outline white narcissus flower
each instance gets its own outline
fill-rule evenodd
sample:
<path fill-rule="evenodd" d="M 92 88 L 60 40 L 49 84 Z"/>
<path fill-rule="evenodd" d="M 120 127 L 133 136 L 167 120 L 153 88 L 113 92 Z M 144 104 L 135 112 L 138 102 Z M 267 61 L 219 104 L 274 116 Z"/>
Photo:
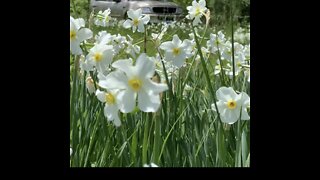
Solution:
<path fill-rule="evenodd" d="M 168 24 L 164 24 L 161 29 L 161 32 L 159 33 L 151 33 L 152 38 L 155 42 L 157 47 L 158 46 L 159 46 L 163 37 L 163 36 L 166 32 L 168 28 Z"/>
<path fill-rule="evenodd" d="M 80 55 L 83 53 L 81 48 L 80 47 L 80 43 L 83 41 L 91 38 L 93 34 L 91 30 L 87 28 L 83 28 L 84 26 L 84 21 L 82 18 L 76 19 L 70 16 L 70 50 L 72 54 L 76 55 Z"/>
<path fill-rule="evenodd" d="M 118 60 L 111 65 L 119 70 L 109 73 L 105 80 L 99 80 L 99 86 L 108 89 L 120 89 L 117 96 L 117 100 L 119 103 L 119 108 L 121 112 L 126 113 L 133 111 L 136 105 L 136 98 L 138 95 L 138 106 L 141 111 L 146 112 L 156 112 L 160 106 L 160 93 L 168 89 L 166 84 L 161 84 L 156 83 L 151 80 L 155 73 L 155 63 L 143 52 L 138 58 L 134 67 L 132 64 L 132 59 Z"/>
<path fill-rule="evenodd" d="M 106 9 L 104 12 L 100 11 L 98 12 L 94 21 L 94 23 L 95 25 L 105 27 L 110 25 L 109 23 L 111 19 L 111 17 L 109 16 L 111 12 L 110 8 Z"/>
<path fill-rule="evenodd" d="M 153 163 L 149 164 L 151 165 L 148 164 L 144 164 L 143 167 L 157 167 L 159 166 Z"/>
<path fill-rule="evenodd" d="M 248 113 L 248 108 L 250 108 L 250 98 L 247 93 L 243 92 L 241 93 L 242 103 L 241 119 L 242 120 L 249 120 L 250 118 L 249 114 Z"/>
<path fill-rule="evenodd" d="M 245 44 L 243 51 L 244 55 L 246 59 L 246 60 L 250 60 L 250 44 L 246 45 Z"/>
<path fill-rule="evenodd" d="M 160 46 L 161 49 L 165 51 L 165 60 L 168 61 L 172 61 L 172 63 L 176 66 L 180 68 L 184 63 L 186 59 L 188 56 L 187 52 L 189 48 L 190 42 L 189 44 L 189 40 L 184 40 L 183 42 L 179 39 L 178 35 L 174 35 L 172 41 L 163 42 Z"/>
<path fill-rule="evenodd" d="M 114 53 L 115 55 L 119 53 L 121 49 L 123 49 L 125 46 L 125 44 L 127 41 L 125 36 L 122 36 L 119 34 L 115 35 L 114 34 L 111 43 L 112 44 L 114 49 Z"/>
<path fill-rule="evenodd" d="M 243 105 L 242 102 L 242 98 L 241 94 L 238 95 L 233 89 L 232 87 L 221 87 L 216 91 L 217 101 L 218 99 L 217 105 L 220 115 L 221 121 L 225 123 L 232 124 L 236 122 L 239 119 L 240 115 L 241 106 Z"/>
<path fill-rule="evenodd" d="M 108 69 L 108 67 L 112 60 L 114 52 L 113 51 L 113 46 L 111 45 L 97 44 L 92 48 L 91 48 L 88 55 L 87 56 L 88 63 L 93 64 L 91 65 L 95 66 L 98 71 L 103 73 L 107 71 Z"/>
<path fill-rule="evenodd" d="M 91 94 L 95 92 L 95 90 L 94 82 L 91 76 L 88 76 L 86 79 L 86 87 L 90 95 Z"/>
<path fill-rule="evenodd" d="M 236 42 L 234 42 L 234 56 L 235 60 L 239 61 L 242 64 L 244 64 L 245 58 L 244 49 L 243 45 L 240 44 Z M 232 43 L 229 41 L 228 40 L 225 44 L 223 51 L 219 51 L 222 52 L 221 57 L 222 58 L 232 63 Z"/>
<path fill-rule="evenodd" d="M 210 40 L 207 41 L 207 46 L 210 50 L 210 52 L 214 54 L 219 49 L 220 54 L 224 49 L 224 45 L 226 40 L 225 37 L 225 36 L 222 31 L 220 31 L 216 34 L 212 34 L 211 32 L 210 36 Z"/>
<path fill-rule="evenodd" d="M 118 115 L 119 107 L 118 109 L 118 104 L 116 96 L 117 96 L 117 91 L 115 90 L 111 90 L 107 92 L 97 90 L 96 93 L 98 100 L 104 103 L 105 103 L 104 112 L 104 114 L 108 121 L 113 121 L 114 125 L 118 128 L 121 124 L 121 122 Z"/>
<path fill-rule="evenodd" d="M 140 47 L 138 45 L 134 45 L 133 43 L 133 39 L 128 35 L 127 35 L 129 39 L 130 40 L 126 42 L 128 46 L 127 47 L 125 51 L 128 55 L 129 54 L 134 58 L 136 58 L 136 54 L 139 54 L 140 52 Z"/>
<path fill-rule="evenodd" d="M 199 0 L 199 3 L 195 0 L 192 2 L 192 6 L 188 6 L 187 9 L 189 11 L 187 17 L 187 19 L 193 20 L 193 25 L 195 26 L 199 24 L 199 22 L 201 22 L 200 18 L 204 15 L 205 15 L 205 11 L 208 9 L 204 6 L 206 6 L 206 1 L 204 0 Z"/>
<path fill-rule="evenodd" d="M 95 44 L 103 44 L 107 45 L 111 43 L 112 42 L 114 37 L 111 34 L 106 32 L 107 31 L 100 31 L 95 37 Z"/>
<path fill-rule="evenodd" d="M 207 48 L 203 47 L 201 47 L 201 52 L 203 57 L 205 61 L 207 60 L 210 54 L 210 52 Z M 201 59 L 200 55 L 197 55 L 196 60 L 199 61 L 200 61 L 200 57 Z"/>
<path fill-rule="evenodd" d="M 246 77 L 247 75 L 247 80 L 250 84 L 250 69 L 246 71 L 245 72 Z"/>
<path fill-rule="evenodd" d="M 83 73 L 85 71 L 90 72 L 88 71 L 93 71 L 93 65 L 89 63 L 88 64 L 88 59 L 87 61 L 84 55 L 81 55 L 80 58 L 80 65 L 81 73 Z"/>
<path fill-rule="evenodd" d="M 123 27 L 126 28 L 131 28 L 131 26 L 134 33 L 138 27 L 138 32 L 143 32 L 145 31 L 144 24 L 147 24 L 149 22 L 150 18 L 149 14 L 142 17 L 142 8 L 135 10 L 130 9 L 127 13 L 127 14 L 130 19 L 128 19 L 123 23 Z"/>

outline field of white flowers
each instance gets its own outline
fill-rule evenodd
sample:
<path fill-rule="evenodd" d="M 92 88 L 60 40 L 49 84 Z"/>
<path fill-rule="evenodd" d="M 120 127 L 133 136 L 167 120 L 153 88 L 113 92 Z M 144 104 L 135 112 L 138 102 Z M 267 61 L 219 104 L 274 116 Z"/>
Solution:
<path fill-rule="evenodd" d="M 178 22 L 149 24 L 150 16 L 141 14 L 141 9 L 127 11 L 128 19 L 118 20 L 109 16 L 110 10 L 91 13 L 89 19 L 78 17 L 70 16 L 70 167 L 250 167 L 250 26 L 235 27 L 231 24 L 230 31 L 220 27 L 215 27 L 205 0 L 194 1 L 186 9 L 188 13 L 185 18 Z"/>

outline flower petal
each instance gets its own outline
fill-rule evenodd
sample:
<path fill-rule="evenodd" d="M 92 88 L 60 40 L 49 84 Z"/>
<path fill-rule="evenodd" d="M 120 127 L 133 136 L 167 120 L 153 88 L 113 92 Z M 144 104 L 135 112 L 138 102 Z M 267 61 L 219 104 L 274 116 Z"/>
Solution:
<path fill-rule="evenodd" d="M 78 28 L 85 27 L 85 22 L 83 18 L 79 18 L 74 20 L 76 22 L 74 23 L 78 23 L 76 24 L 80 27 Z"/>
<path fill-rule="evenodd" d="M 127 19 L 123 24 L 123 25 L 124 28 L 128 28 L 132 27 L 133 23 L 131 20 Z"/>
<path fill-rule="evenodd" d="M 135 92 L 130 89 L 125 89 L 127 90 L 120 91 L 117 96 L 116 99 L 117 97 L 118 106 L 121 112 L 126 113 L 132 112 L 133 111 L 136 104 L 136 96 Z"/>
<path fill-rule="evenodd" d="M 143 81 L 144 85 L 143 87 L 145 92 L 150 93 L 154 93 L 158 94 L 164 91 L 168 90 L 168 86 L 166 84 L 160 83 L 156 83 L 148 79 L 149 80 L 145 80 L 144 83 Z"/>
<path fill-rule="evenodd" d="M 132 59 L 122 59 L 120 60 L 119 60 L 113 63 L 112 66 L 113 67 L 118 69 L 122 71 L 129 77 L 133 76 L 134 74 L 133 70 L 134 71 L 132 64 Z"/>
<path fill-rule="evenodd" d="M 172 62 L 173 64 L 179 68 L 183 66 L 186 58 L 186 55 L 183 51 L 177 58 L 176 56 Z"/>
<path fill-rule="evenodd" d="M 159 94 L 149 93 L 144 92 L 146 91 L 139 91 L 138 96 L 138 105 L 139 109 L 143 111 L 144 112 L 156 112 L 158 109 L 160 105 L 160 98 Z"/>
<path fill-rule="evenodd" d="M 155 65 L 154 61 L 151 61 L 149 57 L 144 53 L 142 53 L 138 58 L 136 61 L 135 67 L 140 77 L 144 77 L 149 78 L 153 77 L 153 76 L 155 72 Z"/>
<path fill-rule="evenodd" d="M 181 45 L 182 41 L 179 39 L 178 35 L 175 34 L 173 37 L 172 42 L 175 46 L 177 46 Z"/>
<path fill-rule="evenodd" d="M 249 120 L 250 118 L 250 117 L 245 107 L 242 107 L 241 116 L 241 120 Z"/>
<path fill-rule="evenodd" d="M 141 19 L 138 25 L 138 32 L 139 32 L 143 33 L 145 30 L 143 22 L 142 23 Z"/>
<path fill-rule="evenodd" d="M 165 54 L 165 61 L 173 61 L 174 60 L 174 56 L 173 56 L 172 52 L 168 52 L 168 50 Z"/>
<path fill-rule="evenodd" d="M 216 92 L 217 99 L 220 100 L 224 101 L 225 102 L 230 101 L 228 100 L 232 99 L 234 100 L 237 96 L 237 95 L 232 88 L 233 87 L 220 87 Z"/>
<path fill-rule="evenodd" d="M 93 33 L 90 29 L 86 28 L 83 28 L 79 30 L 77 34 L 77 37 L 80 42 L 83 42 L 81 41 L 86 40 L 92 38 L 93 34 Z"/>
<path fill-rule="evenodd" d="M 206 5 L 206 1 L 204 0 L 199 0 L 199 5 L 203 7 L 207 6 Z"/>
<path fill-rule="evenodd" d="M 250 98 L 247 93 L 243 92 L 241 93 L 242 105 L 242 106 L 246 107 L 250 106 Z"/>
<path fill-rule="evenodd" d="M 115 105 L 110 105 L 106 104 L 104 108 L 104 114 L 108 121 L 114 121 L 114 123 L 116 126 L 120 126 L 121 124 L 121 122 L 118 115 L 118 110 L 119 110 L 117 106 Z M 116 121 L 118 122 L 115 122 Z"/>
<path fill-rule="evenodd" d="M 125 89 L 127 88 L 127 84 L 128 80 L 124 73 L 120 71 L 114 71 L 107 75 L 105 79 L 104 80 L 100 80 L 98 84 L 99 84 L 100 87 L 108 89 Z"/>
<path fill-rule="evenodd" d="M 133 12 L 134 16 L 134 17 L 139 18 L 142 14 L 142 9 L 140 8 L 138 9 Z"/>
<path fill-rule="evenodd" d="M 149 22 L 150 18 L 150 16 L 149 15 L 145 15 L 142 19 L 141 17 L 141 22 L 142 20 L 143 24 L 147 24 Z"/>
<path fill-rule="evenodd" d="M 231 124 L 235 123 L 238 119 L 240 115 L 240 112 L 238 111 L 225 109 L 227 110 L 225 111 L 224 115 L 220 116 L 222 121 L 222 122 L 226 123 Z"/>
<path fill-rule="evenodd" d="M 106 96 L 105 92 L 101 91 L 98 89 L 96 91 L 96 95 L 98 100 L 104 103 L 105 101 L 106 103 L 106 99 L 105 96 Z"/>
<path fill-rule="evenodd" d="M 83 53 L 81 48 L 80 47 L 80 43 L 76 40 L 74 40 L 74 41 L 70 43 L 70 49 L 71 53 L 75 55 L 79 55 Z"/>
<path fill-rule="evenodd" d="M 129 18 L 134 19 L 136 17 L 134 13 L 134 10 L 130 9 L 131 10 L 127 11 L 127 14 Z"/>
<path fill-rule="evenodd" d="M 168 42 L 163 42 L 160 46 L 161 49 L 164 50 L 171 50 L 175 47 L 172 42 L 166 41 Z"/>

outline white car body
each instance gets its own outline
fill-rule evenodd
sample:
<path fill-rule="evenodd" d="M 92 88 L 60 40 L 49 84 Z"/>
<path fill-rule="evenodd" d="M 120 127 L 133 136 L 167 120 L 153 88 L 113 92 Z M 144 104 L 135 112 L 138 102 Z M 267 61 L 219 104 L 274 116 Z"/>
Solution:
<path fill-rule="evenodd" d="M 150 22 L 153 23 L 165 21 L 174 21 L 178 20 L 183 17 L 184 17 L 182 8 L 175 3 L 162 0 L 91 0 L 90 5 L 91 9 L 96 12 L 101 10 L 103 11 L 110 8 L 111 12 L 110 16 L 120 19 L 126 19 L 127 15 L 127 11 L 131 9 L 135 10 L 141 8 L 144 15 L 148 14 L 150 17 Z"/>

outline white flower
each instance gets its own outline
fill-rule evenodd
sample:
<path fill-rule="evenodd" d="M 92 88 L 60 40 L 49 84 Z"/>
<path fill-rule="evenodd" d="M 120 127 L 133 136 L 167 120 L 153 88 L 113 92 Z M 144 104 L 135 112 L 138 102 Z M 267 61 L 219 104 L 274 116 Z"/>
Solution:
<path fill-rule="evenodd" d="M 241 106 L 243 106 L 242 101 L 242 96 L 240 93 L 239 95 L 234 91 L 232 87 L 226 88 L 228 87 L 222 87 L 218 89 L 216 93 L 217 99 L 218 100 L 217 105 L 220 115 L 221 121 L 225 123 L 232 124 L 236 122 L 239 119 L 240 115 Z"/>
<path fill-rule="evenodd" d="M 168 24 L 164 24 L 161 29 L 161 32 L 159 33 L 151 33 L 152 38 L 155 42 L 157 47 L 159 44 L 160 46 L 161 41 L 163 37 L 163 36 L 167 30 L 168 28 Z"/>
<path fill-rule="evenodd" d="M 70 148 L 70 155 L 71 157 L 73 150 L 72 152 L 72 148 Z"/>
<path fill-rule="evenodd" d="M 111 41 L 111 45 L 112 44 L 114 49 L 114 53 L 115 55 L 119 53 L 121 49 L 123 49 L 125 47 L 125 43 L 127 42 L 125 37 L 120 35 L 121 34 L 116 34 L 118 35 L 113 35 L 113 41 Z"/>
<path fill-rule="evenodd" d="M 178 35 L 174 35 L 172 41 L 168 41 L 161 44 L 160 47 L 161 49 L 165 50 L 165 57 L 166 61 L 172 61 L 172 63 L 176 66 L 180 68 L 184 63 L 187 57 L 188 57 L 187 51 L 189 48 L 189 44 L 190 46 L 189 40 L 184 40 L 183 42 L 179 39 Z"/>
<path fill-rule="evenodd" d="M 109 23 L 111 19 L 111 17 L 109 16 L 111 12 L 110 8 L 107 9 L 103 12 L 101 11 L 100 10 L 96 16 L 95 21 L 94 19 L 94 24 L 98 26 L 102 26 L 105 27 L 110 25 L 110 23 Z"/>
<path fill-rule="evenodd" d="M 107 71 L 108 70 L 108 66 L 111 62 L 113 57 L 113 46 L 111 45 L 97 44 L 92 48 L 91 48 L 89 53 L 87 56 L 88 63 L 89 63 L 96 67 L 98 71 L 103 73 Z"/>
<path fill-rule="evenodd" d="M 204 60 L 207 60 L 209 56 L 210 51 L 204 47 L 201 47 L 202 57 L 203 55 Z M 199 61 L 201 57 L 200 57 L 199 53 L 196 58 L 196 60 L 198 60 Z"/>
<path fill-rule="evenodd" d="M 114 37 L 109 33 L 108 33 L 105 31 L 100 31 L 95 37 L 96 42 L 94 43 L 97 44 L 102 44 L 107 45 L 111 43 Z"/>
<path fill-rule="evenodd" d="M 85 71 L 90 72 L 88 71 L 93 71 L 93 65 L 89 63 L 88 64 L 88 59 L 87 61 L 84 55 L 81 55 L 80 58 L 80 65 L 81 73 L 83 73 Z"/>
<path fill-rule="evenodd" d="M 243 49 L 244 57 L 245 55 L 246 60 L 250 60 L 250 43 L 249 45 L 245 45 Z"/>
<path fill-rule="evenodd" d="M 128 19 L 123 23 L 123 27 L 126 28 L 130 28 L 131 26 L 134 33 L 138 27 L 138 32 L 143 32 L 145 31 L 144 24 L 147 24 L 149 22 L 150 18 L 149 14 L 142 17 L 142 8 L 135 10 L 130 9 L 127 13 L 127 14 L 130 19 Z"/>
<path fill-rule="evenodd" d="M 220 31 L 216 34 L 212 34 L 211 32 L 210 36 L 210 40 L 207 41 L 207 45 L 210 50 L 210 52 L 214 54 L 219 48 L 219 50 L 220 54 L 224 49 L 224 45 L 225 41 L 226 41 L 225 36 L 222 32 L 223 31 Z"/>
<path fill-rule="evenodd" d="M 108 121 L 113 121 L 114 125 L 118 127 L 121 125 L 121 122 L 118 115 L 119 108 L 118 107 L 118 102 L 116 97 L 117 95 L 117 91 L 115 90 L 110 90 L 107 92 L 97 90 L 96 93 L 98 100 L 104 103 L 105 103 L 104 112 L 105 117 L 107 117 Z"/>
<path fill-rule="evenodd" d="M 250 98 L 247 93 L 243 92 L 241 94 L 242 100 L 242 104 L 241 119 L 244 120 L 249 120 L 250 118 L 249 114 L 248 113 L 248 108 L 250 108 Z"/>
<path fill-rule="evenodd" d="M 204 6 L 206 6 L 206 1 L 204 0 L 199 0 L 199 3 L 195 0 L 192 2 L 192 6 L 188 6 L 187 9 L 189 11 L 187 17 L 187 19 L 191 19 L 189 20 L 195 19 L 193 20 L 193 24 L 194 26 L 198 25 L 199 22 L 201 22 L 200 18 L 206 13 L 204 12 L 208 9 Z"/>
<path fill-rule="evenodd" d="M 244 49 L 243 45 L 240 44 L 236 42 L 234 44 L 234 56 L 235 60 L 241 62 L 241 64 L 244 64 L 245 58 Z M 224 59 L 232 63 L 232 43 L 229 41 L 228 40 L 225 44 L 224 48 L 221 55 L 223 59 Z"/>
<path fill-rule="evenodd" d="M 245 70 L 245 75 L 247 76 L 247 80 L 250 84 L 250 70 L 249 68 L 246 72 Z"/>
<path fill-rule="evenodd" d="M 95 88 L 93 78 L 92 80 L 91 76 L 88 76 L 86 79 L 86 87 L 90 95 L 91 94 L 95 92 Z"/>
<path fill-rule="evenodd" d="M 140 52 L 140 47 L 138 45 L 134 45 L 133 43 L 133 39 L 128 35 L 127 35 L 129 39 L 130 40 L 126 42 L 128 46 L 127 47 L 125 51 L 128 55 L 129 54 L 134 58 L 136 58 L 136 54 L 139 54 Z"/>
<path fill-rule="evenodd" d="M 87 28 L 83 28 L 84 26 L 84 21 L 82 18 L 76 19 L 70 16 L 70 49 L 71 53 L 75 55 L 79 55 L 83 53 L 81 48 L 80 47 L 80 43 L 83 41 L 92 37 L 92 32 L 91 30 Z"/>
<path fill-rule="evenodd" d="M 126 113 L 131 112 L 135 108 L 136 102 L 136 98 L 138 95 L 138 105 L 139 109 L 145 112 L 156 112 L 160 105 L 160 93 L 168 89 L 167 84 L 159 84 L 152 81 L 151 79 L 155 73 L 155 63 L 143 52 L 138 58 L 135 65 L 136 66 L 132 66 L 132 59 L 120 60 L 117 61 L 112 64 L 113 67 L 118 69 L 118 71 L 115 71 L 108 74 L 105 80 L 99 81 L 99 86 L 108 89 L 118 89 L 120 90 L 117 96 L 117 101 L 119 101 L 119 108 L 121 112 Z"/>
<path fill-rule="evenodd" d="M 151 165 L 148 164 L 144 164 L 143 167 L 157 167 L 159 166 L 153 163 L 149 164 Z"/>

